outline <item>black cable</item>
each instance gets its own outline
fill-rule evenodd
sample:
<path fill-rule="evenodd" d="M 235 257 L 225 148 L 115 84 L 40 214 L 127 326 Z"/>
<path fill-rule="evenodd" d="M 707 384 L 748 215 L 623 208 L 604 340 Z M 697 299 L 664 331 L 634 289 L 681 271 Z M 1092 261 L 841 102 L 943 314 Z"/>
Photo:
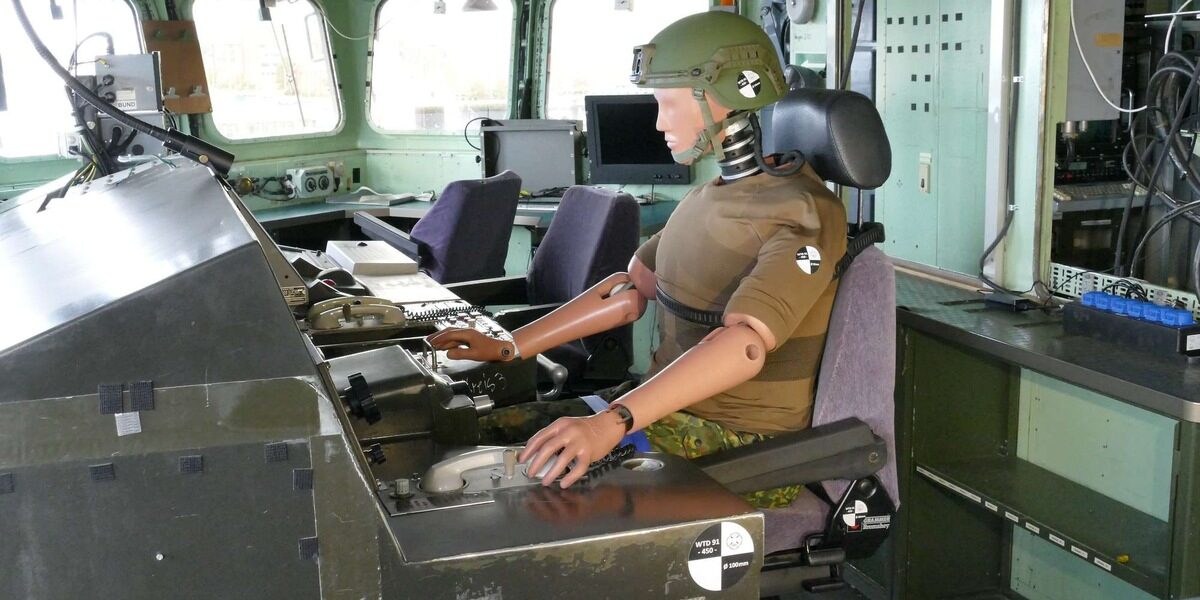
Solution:
<path fill-rule="evenodd" d="M 847 88 L 849 77 L 858 43 L 858 40 L 863 17 L 864 7 L 869 0 L 859 0 L 856 20 L 854 25 L 849 53 L 841 74 L 841 79 L 839 89 L 844 90 Z"/>
<path fill-rule="evenodd" d="M 86 127 L 86 120 L 79 105 L 77 104 L 75 96 L 70 88 L 64 87 L 65 92 L 75 121 L 75 125 L 80 135 L 80 147 L 81 155 L 88 157 L 91 162 L 95 163 L 103 176 L 111 172 L 108 167 L 108 162 L 104 159 L 99 150 L 101 145 L 97 139 L 96 132 Z M 82 154 L 86 151 L 87 155 Z"/>
<path fill-rule="evenodd" d="M 782 177 L 791 176 L 800 171 L 806 162 L 804 155 L 800 152 L 795 150 L 788 151 L 777 154 L 776 166 L 769 165 L 765 160 L 762 154 L 762 138 L 761 127 L 756 113 L 751 112 L 748 116 L 753 133 L 754 141 L 753 155 L 757 165 L 761 170 L 773 176 Z"/>
<path fill-rule="evenodd" d="M 1139 232 L 1146 231 L 1147 224 L 1149 219 L 1151 204 L 1153 198 L 1147 195 L 1142 208 L 1136 229 L 1134 231 Z M 1192 135 L 1191 148 L 1188 149 L 1189 155 L 1194 153 L 1197 138 Z M 1129 273 L 1132 275 L 1136 266 L 1130 263 Z M 1186 215 L 1191 213 L 1180 213 Z"/>
<path fill-rule="evenodd" d="M 1057 284 L 1050 289 L 1050 296 L 1052 297 L 1060 291 L 1064 287 L 1073 280 L 1078 277 L 1090 273 L 1101 274 L 1105 274 L 1111 271 L 1111 267 L 1100 271 L 1090 270 L 1082 270 L 1078 271 Z"/>
<path fill-rule="evenodd" d="M 68 62 L 69 68 L 74 67 L 77 63 L 79 49 L 89 40 L 96 37 L 104 37 L 106 41 L 107 55 L 114 55 L 115 49 L 113 36 L 109 33 L 104 31 L 97 31 L 86 36 L 76 44 Z"/>
<path fill-rule="evenodd" d="M 51 69 L 63 80 L 70 89 L 94 107 L 129 127 L 163 142 L 164 147 L 191 159 L 211 167 L 221 175 L 227 175 L 234 159 L 233 155 L 197 138 L 183 134 L 175 130 L 165 130 L 141 121 L 114 107 L 85 86 L 60 65 L 35 32 L 24 10 L 20 0 L 12 0 L 14 11 L 24 31 L 37 52 Z"/>
<path fill-rule="evenodd" d="M 1143 203 L 1143 210 L 1147 210 L 1165 160 L 1174 150 L 1169 146 L 1171 138 L 1177 135 L 1186 113 L 1185 107 L 1196 94 L 1198 81 L 1200 83 L 1200 62 L 1193 66 L 1190 81 L 1169 128 L 1162 140 L 1164 147 L 1160 150 L 1147 183 L 1147 189 Z M 1118 230 L 1118 236 L 1114 254 L 1113 273 L 1122 277 L 1128 274 L 1123 261 L 1125 241 L 1137 186 L 1133 185 L 1127 200 Z M 1131 119 L 1131 144 L 1136 143 L 1132 129 L 1139 119 Z M 1158 72 L 1150 78 L 1152 82 L 1158 77 Z M 1161 65 L 1171 54 L 1159 61 Z M 1139 170 L 1144 165 L 1139 164 Z"/>
<path fill-rule="evenodd" d="M 1156 232 L 1171 221 L 1186 213 L 1195 209 L 1200 208 L 1200 200 L 1196 200 L 1184 204 L 1164 214 L 1147 230 L 1140 240 L 1133 253 L 1129 266 L 1132 273 L 1140 259 L 1145 245 Z"/>
<path fill-rule="evenodd" d="M 463 136 L 467 144 L 475 150 L 481 152 L 482 148 L 475 146 L 471 141 L 467 134 L 469 126 L 476 121 L 491 121 L 490 117 L 476 117 L 471 119 L 464 125 L 463 132 Z M 484 122 L 481 127 L 487 125 Z"/>
<path fill-rule="evenodd" d="M 130 131 L 122 142 L 115 147 L 115 155 L 124 155 L 127 151 L 136 137 L 137 137 L 138 132 L 134 131 Z M 116 139 L 116 135 L 114 130 L 114 142 Z"/>

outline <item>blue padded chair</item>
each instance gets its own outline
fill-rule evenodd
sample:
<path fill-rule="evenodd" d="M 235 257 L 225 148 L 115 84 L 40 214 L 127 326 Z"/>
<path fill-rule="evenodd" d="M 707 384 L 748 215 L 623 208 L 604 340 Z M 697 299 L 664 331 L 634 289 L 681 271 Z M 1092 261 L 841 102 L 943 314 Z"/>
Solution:
<path fill-rule="evenodd" d="M 454 181 L 447 185 L 438 199 L 407 235 L 379 219 L 365 213 L 357 213 L 354 220 L 368 237 L 385 241 L 416 260 L 420 270 L 442 284 L 447 284 L 502 276 L 521 186 L 521 178 L 508 170 L 489 178 Z"/>
<path fill-rule="evenodd" d="M 530 322 L 577 296 L 609 275 L 626 270 L 639 242 L 640 214 L 636 201 L 628 194 L 609 189 L 585 186 L 573 186 L 565 192 L 546 234 L 536 250 L 530 270 L 526 276 L 465 283 L 448 287 L 463 299 L 478 305 L 528 305 L 496 313 L 496 320 L 510 330 Z M 571 382 L 577 384 L 585 379 L 599 383 L 623 381 L 632 362 L 632 326 L 628 325 L 561 346 L 545 353 L 550 359 L 566 367 Z"/>
<path fill-rule="evenodd" d="M 447 185 L 437 201 L 425 216 L 416 223 L 411 232 L 412 239 L 425 249 L 420 258 L 420 268 L 437 281 L 444 284 L 503 276 L 506 256 L 521 185 L 521 178 L 509 170 L 486 179 L 454 181 Z"/>

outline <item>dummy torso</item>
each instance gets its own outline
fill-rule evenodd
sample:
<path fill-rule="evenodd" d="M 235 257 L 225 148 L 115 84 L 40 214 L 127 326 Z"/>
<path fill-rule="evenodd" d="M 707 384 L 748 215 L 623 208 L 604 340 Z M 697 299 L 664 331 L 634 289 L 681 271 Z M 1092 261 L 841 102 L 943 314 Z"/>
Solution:
<path fill-rule="evenodd" d="M 756 317 L 771 329 L 780 345 L 768 354 L 762 371 L 751 380 L 690 406 L 686 411 L 738 431 L 767 434 L 806 428 L 810 422 L 814 385 L 836 288 L 833 269 L 845 252 L 846 217 L 842 204 L 807 166 L 800 173 L 786 178 L 761 174 L 731 183 L 711 182 L 696 188 L 683 200 L 662 231 L 638 250 L 637 258 L 656 273 L 660 287 L 673 298 L 693 308 L 742 313 Z M 657 319 L 660 341 L 647 376 L 653 375 L 696 344 L 710 331 L 707 327 L 686 321 L 657 305 Z"/>

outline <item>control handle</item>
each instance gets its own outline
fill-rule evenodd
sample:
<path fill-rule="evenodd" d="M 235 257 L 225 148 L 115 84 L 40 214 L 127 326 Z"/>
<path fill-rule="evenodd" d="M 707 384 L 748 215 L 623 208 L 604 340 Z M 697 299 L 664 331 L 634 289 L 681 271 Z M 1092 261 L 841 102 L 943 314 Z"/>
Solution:
<path fill-rule="evenodd" d="M 551 360 L 543 354 L 538 354 L 536 359 L 539 370 L 546 373 L 552 383 L 552 387 L 549 391 L 543 392 L 538 389 L 537 396 L 538 401 L 552 401 L 558 399 L 563 390 L 568 377 L 568 372 L 565 367 Z"/>

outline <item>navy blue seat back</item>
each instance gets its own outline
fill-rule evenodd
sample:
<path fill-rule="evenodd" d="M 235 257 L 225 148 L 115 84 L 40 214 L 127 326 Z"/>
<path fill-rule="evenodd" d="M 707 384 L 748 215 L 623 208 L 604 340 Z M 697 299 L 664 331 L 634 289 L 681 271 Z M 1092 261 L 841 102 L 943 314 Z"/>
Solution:
<path fill-rule="evenodd" d="M 420 269 L 440 283 L 446 284 L 505 276 L 504 267 L 521 185 L 521 178 L 509 170 L 489 178 L 455 181 L 447 185 L 438 200 L 411 231 L 411 237 L 421 245 Z"/>
<path fill-rule="evenodd" d="M 626 271 L 639 242 L 640 223 L 639 206 L 629 194 L 597 187 L 573 186 L 565 193 L 547 233 L 537 249 L 527 278 L 529 300 L 532 305 L 567 302 L 613 273 Z M 604 338 L 615 336 L 624 348 L 632 348 L 632 327 L 626 326 L 608 334 L 602 334 L 584 339 L 582 344 L 573 344 L 576 356 L 572 359 L 553 352 L 551 357 L 563 363 L 573 375 L 580 374 L 579 357 L 586 359 Z"/>

